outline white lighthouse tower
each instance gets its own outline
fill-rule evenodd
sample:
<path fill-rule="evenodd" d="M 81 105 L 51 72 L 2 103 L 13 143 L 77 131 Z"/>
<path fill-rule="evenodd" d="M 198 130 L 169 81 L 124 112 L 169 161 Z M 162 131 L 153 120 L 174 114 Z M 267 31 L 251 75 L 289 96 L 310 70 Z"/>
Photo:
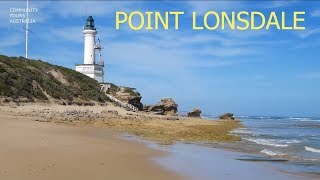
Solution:
<path fill-rule="evenodd" d="M 84 44 L 84 60 L 83 64 L 76 65 L 76 71 L 77 71 L 97 80 L 99 83 L 103 83 L 103 79 L 104 73 L 103 69 L 104 65 L 103 61 L 101 58 L 101 49 L 103 48 L 100 44 L 100 39 L 97 43 L 94 36 L 98 33 L 94 25 L 94 19 L 90 15 L 87 19 L 86 24 L 83 29 L 84 39 L 85 37 Z M 97 64 L 96 61 L 95 56 L 96 50 L 98 50 L 99 56 L 99 61 Z"/>

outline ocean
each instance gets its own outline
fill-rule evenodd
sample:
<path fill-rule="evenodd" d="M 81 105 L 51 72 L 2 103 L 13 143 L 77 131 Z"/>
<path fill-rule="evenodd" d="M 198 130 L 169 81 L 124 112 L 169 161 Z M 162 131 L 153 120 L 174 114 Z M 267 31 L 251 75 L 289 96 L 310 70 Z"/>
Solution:
<path fill-rule="evenodd" d="M 132 135 L 125 135 L 124 138 L 146 143 L 149 147 L 163 151 L 170 152 L 171 155 L 153 159 L 162 166 L 169 169 L 182 174 L 188 175 L 189 179 L 275 179 L 283 180 L 306 179 L 319 179 L 320 175 L 320 118 L 314 117 L 282 117 L 260 116 L 236 116 L 245 127 L 233 130 L 230 133 L 241 137 L 241 141 L 233 143 L 188 143 L 178 142 L 172 145 L 163 145 L 142 139 Z M 217 119 L 216 116 L 205 115 L 203 118 L 212 119 Z"/>
<path fill-rule="evenodd" d="M 274 164 L 286 171 L 293 172 L 319 174 L 320 172 L 320 118 L 316 117 L 287 117 L 265 116 L 239 116 L 235 118 L 239 118 L 245 127 L 234 130 L 230 133 L 241 137 L 241 141 L 232 145 L 226 145 L 231 148 L 241 150 L 241 151 L 252 152 L 259 156 L 243 157 L 243 159 L 250 160 L 258 160 L 262 158 L 282 160 Z"/>

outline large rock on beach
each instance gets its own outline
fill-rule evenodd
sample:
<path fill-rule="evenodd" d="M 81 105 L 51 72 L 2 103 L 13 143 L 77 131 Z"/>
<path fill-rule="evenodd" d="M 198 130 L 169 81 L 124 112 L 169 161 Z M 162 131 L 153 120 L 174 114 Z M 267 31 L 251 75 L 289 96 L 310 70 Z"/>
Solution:
<path fill-rule="evenodd" d="M 221 119 L 224 120 L 234 120 L 235 119 L 233 114 L 231 113 L 225 113 L 221 115 L 219 115 L 220 120 Z"/>
<path fill-rule="evenodd" d="M 176 115 L 176 114 L 178 110 L 178 104 L 176 104 L 172 98 L 163 98 L 165 99 L 161 99 L 161 101 L 155 105 L 147 105 L 146 108 L 143 109 L 146 111 L 150 111 L 158 113 L 156 114 L 167 115 Z"/>
<path fill-rule="evenodd" d="M 140 110 L 143 110 L 143 104 L 141 103 L 141 99 L 142 97 L 139 92 L 135 91 L 135 89 L 134 88 L 124 87 L 120 87 L 118 92 L 116 92 L 112 95 L 121 101 L 132 105 L 136 107 Z"/>
<path fill-rule="evenodd" d="M 187 113 L 188 118 L 189 117 L 192 117 L 201 118 L 201 110 L 198 108 L 196 108 L 191 111 Z"/>

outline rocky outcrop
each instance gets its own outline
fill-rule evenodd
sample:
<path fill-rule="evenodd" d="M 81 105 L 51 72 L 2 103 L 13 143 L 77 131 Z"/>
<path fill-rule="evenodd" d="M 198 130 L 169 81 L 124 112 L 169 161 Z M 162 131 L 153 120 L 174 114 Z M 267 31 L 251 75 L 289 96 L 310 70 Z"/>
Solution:
<path fill-rule="evenodd" d="M 192 117 L 201 118 L 201 110 L 198 108 L 196 108 L 191 111 L 187 113 L 188 118 L 189 117 Z"/>
<path fill-rule="evenodd" d="M 122 102 L 129 104 L 130 104 L 136 107 L 140 110 L 144 109 L 143 108 L 143 104 L 141 103 L 141 99 L 142 97 L 139 92 L 135 91 L 135 89 L 127 87 L 119 87 L 117 90 L 110 94 L 113 96 L 118 99 Z"/>
<path fill-rule="evenodd" d="M 222 120 L 234 120 L 235 119 L 233 114 L 231 113 L 225 113 L 221 115 L 219 115 L 219 118 Z"/>
<path fill-rule="evenodd" d="M 172 98 L 163 98 L 165 99 L 161 99 L 161 101 L 155 105 L 146 105 L 144 109 L 146 111 L 150 112 L 155 112 L 156 114 L 167 115 L 176 115 L 176 114 L 178 110 L 178 104 L 176 104 Z"/>
<path fill-rule="evenodd" d="M 144 109 L 143 108 L 143 104 L 141 102 L 141 98 L 143 97 L 139 96 L 133 96 L 128 99 L 128 104 L 130 104 L 136 107 L 140 110 Z"/>

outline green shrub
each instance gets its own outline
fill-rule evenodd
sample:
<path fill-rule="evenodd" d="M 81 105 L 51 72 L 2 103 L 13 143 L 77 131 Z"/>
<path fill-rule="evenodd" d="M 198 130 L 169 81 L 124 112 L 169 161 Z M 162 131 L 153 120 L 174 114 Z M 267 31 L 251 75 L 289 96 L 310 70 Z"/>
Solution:
<path fill-rule="evenodd" d="M 44 101 L 48 100 L 44 92 L 54 98 L 68 101 L 72 101 L 77 98 L 80 98 L 80 100 L 105 102 L 107 99 L 105 95 L 100 91 L 99 83 L 93 79 L 73 70 L 63 67 L 49 64 L 40 60 L 31 60 L 20 57 L 8 57 L 0 54 L 0 95 L 10 97 L 15 99 L 21 97 L 27 98 L 31 100 L 34 99 Z M 64 77 L 68 84 L 64 84 L 49 72 L 54 70 L 60 72 Z"/>

